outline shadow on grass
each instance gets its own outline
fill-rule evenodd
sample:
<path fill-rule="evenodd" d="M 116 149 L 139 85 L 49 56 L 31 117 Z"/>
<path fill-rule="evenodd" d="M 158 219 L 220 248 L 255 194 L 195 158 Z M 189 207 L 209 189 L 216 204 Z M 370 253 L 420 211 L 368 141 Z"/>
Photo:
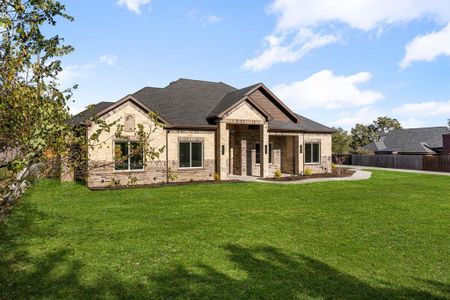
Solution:
<path fill-rule="evenodd" d="M 410 298 L 419 299 L 446 299 L 430 293 L 408 288 L 397 289 L 385 287 L 374 287 L 367 284 L 355 277 L 341 272 L 315 259 L 302 255 L 287 255 L 272 247 L 263 247 L 247 248 L 235 245 L 228 245 L 225 249 L 229 251 L 229 258 L 239 270 L 245 271 L 247 275 L 245 279 L 236 280 L 206 265 L 199 265 L 195 274 L 180 266 L 164 274 L 151 277 L 158 285 L 156 289 L 156 296 L 163 298 L 224 298 L 235 299 L 240 298 L 245 299 L 252 298 L 287 299 L 311 297 L 316 298 L 375 299 Z M 449 288 L 446 284 L 435 282 L 433 290 L 445 295 Z"/>
<path fill-rule="evenodd" d="M 318 260 L 299 254 L 287 254 L 276 248 L 268 246 L 252 247 L 245 247 L 233 244 L 226 245 L 224 248 L 228 254 L 226 258 L 235 267 L 227 271 L 241 274 L 238 278 L 221 272 L 207 265 L 200 264 L 188 269 L 180 264 L 161 272 L 148 274 L 143 283 L 138 283 L 133 279 L 128 280 L 121 278 L 113 272 L 105 274 L 86 274 L 82 267 L 90 262 L 75 258 L 70 248 L 56 249 L 40 256 L 31 256 L 19 240 L 24 238 L 10 233 L 16 230 L 7 226 L 0 227 L 0 299 L 41 298 L 118 298 L 122 299 L 137 298 L 208 298 L 245 299 L 263 298 L 278 299 L 307 298 L 384 299 L 407 298 L 424 299 L 449 297 L 449 284 L 426 280 L 427 290 L 421 290 L 409 288 L 395 288 L 384 286 L 374 287 L 353 276 L 342 272 Z M 33 229 L 33 219 L 27 216 L 40 216 L 28 208 L 26 214 L 15 216 L 14 226 L 18 233 Z"/>

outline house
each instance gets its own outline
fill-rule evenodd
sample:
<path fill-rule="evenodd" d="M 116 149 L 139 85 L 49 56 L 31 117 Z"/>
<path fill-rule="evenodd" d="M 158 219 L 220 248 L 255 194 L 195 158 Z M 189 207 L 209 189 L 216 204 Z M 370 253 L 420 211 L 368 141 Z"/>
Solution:
<path fill-rule="evenodd" d="M 443 153 L 443 143 L 445 136 L 450 134 L 450 128 L 446 127 L 428 127 L 424 128 L 396 129 L 381 137 L 379 141 L 373 142 L 363 147 L 363 149 L 374 152 L 376 154 L 390 154 L 413 155 L 439 155 Z"/>
<path fill-rule="evenodd" d="M 93 115 L 109 123 L 117 121 L 123 125 L 126 138 L 116 139 L 113 132 L 102 132 L 99 139 L 106 142 L 89 150 L 89 172 L 86 184 L 92 188 L 107 187 L 113 183 L 124 185 L 133 177 L 136 184 L 149 184 L 165 182 L 176 177 L 176 181 L 211 180 L 218 176 L 223 180 L 235 175 L 270 177 L 278 170 L 287 174 L 302 174 L 307 168 L 314 172 L 329 172 L 331 168 L 331 139 L 332 129 L 295 113 L 279 99 L 264 85 L 260 83 L 239 89 L 221 82 L 213 82 L 185 79 L 180 79 L 163 88 L 146 87 L 115 102 L 100 102 L 91 109 L 82 112 L 72 118 L 71 123 L 75 126 L 85 126 L 88 136 L 97 131 L 98 125 L 89 122 Z M 137 155 L 125 161 L 115 161 L 115 150 L 126 152 L 136 142 L 135 129 L 138 124 L 143 124 L 146 129 L 152 125 L 148 112 L 156 112 L 163 126 L 152 133 L 152 142 L 156 147 L 165 146 L 157 162 Z"/>

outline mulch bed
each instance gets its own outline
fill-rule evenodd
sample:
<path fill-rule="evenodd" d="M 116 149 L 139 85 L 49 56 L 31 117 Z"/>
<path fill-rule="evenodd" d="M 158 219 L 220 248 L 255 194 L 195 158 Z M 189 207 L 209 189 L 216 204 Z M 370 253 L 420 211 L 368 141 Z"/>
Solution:
<path fill-rule="evenodd" d="M 313 174 L 308 176 L 302 175 L 297 175 L 278 178 L 279 179 L 273 178 L 266 178 L 262 180 L 271 181 L 296 181 L 309 179 L 316 178 L 333 178 L 348 177 L 352 176 L 355 172 L 354 170 L 344 169 L 342 169 L 340 175 L 338 175 L 337 170 L 333 170 L 333 172 L 332 173 L 322 174 Z"/>
<path fill-rule="evenodd" d="M 242 183 L 242 181 L 238 180 L 223 180 L 219 181 L 207 180 L 199 180 L 195 181 L 175 182 L 164 183 L 160 183 L 140 185 L 121 185 L 113 186 L 97 187 L 89 188 L 89 189 L 94 191 L 107 190 L 112 190 L 143 188 L 153 188 L 173 186 L 187 185 L 206 184 L 211 184 L 234 183 Z"/>

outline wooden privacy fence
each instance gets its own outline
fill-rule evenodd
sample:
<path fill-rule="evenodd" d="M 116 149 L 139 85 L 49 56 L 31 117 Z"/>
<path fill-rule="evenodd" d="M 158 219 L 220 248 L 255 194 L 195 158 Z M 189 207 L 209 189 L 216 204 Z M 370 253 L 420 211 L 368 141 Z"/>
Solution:
<path fill-rule="evenodd" d="M 351 154 L 351 165 L 368 166 L 386 168 L 403 169 L 420 170 L 450 172 L 450 156 L 433 156 L 411 155 L 357 155 Z"/>
<path fill-rule="evenodd" d="M 423 159 L 423 170 L 433 171 L 450 172 L 450 156 L 446 155 L 448 156 L 424 156 Z"/>

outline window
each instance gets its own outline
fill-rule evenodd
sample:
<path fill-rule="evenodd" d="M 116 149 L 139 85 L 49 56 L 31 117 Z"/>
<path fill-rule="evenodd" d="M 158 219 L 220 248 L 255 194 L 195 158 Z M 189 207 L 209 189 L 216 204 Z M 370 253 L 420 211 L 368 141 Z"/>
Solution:
<path fill-rule="evenodd" d="M 194 142 L 183 142 L 179 144 L 179 168 L 188 168 L 203 167 L 203 158 L 202 143 Z"/>
<path fill-rule="evenodd" d="M 305 146 L 305 163 L 311 163 L 309 164 L 316 163 L 320 163 L 320 144 L 318 143 L 306 143 Z"/>
<path fill-rule="evenodd" d="M 255 153 L 256 157 L 255 158 L 255 162 L 256 164 L 260 164 L 260 160 L 261 154 L 260 144 L 258 143 L 256 143 L 255 146 Z"/>
<path fill-rule="evenodd" d="M 272 163 L 273 157 L 273 144 L 271 143 L 269 143 L 269 163 Z"/>
<path fill-rule="evenodd" d="M 121 171 L 122 170 L 143 170 L 144 168 L 143 150 L 141 146 L 140 147 L 138 142 L 122 141 L 116 141 L 114 151 L 115 149 L 115 170 Z"/>

